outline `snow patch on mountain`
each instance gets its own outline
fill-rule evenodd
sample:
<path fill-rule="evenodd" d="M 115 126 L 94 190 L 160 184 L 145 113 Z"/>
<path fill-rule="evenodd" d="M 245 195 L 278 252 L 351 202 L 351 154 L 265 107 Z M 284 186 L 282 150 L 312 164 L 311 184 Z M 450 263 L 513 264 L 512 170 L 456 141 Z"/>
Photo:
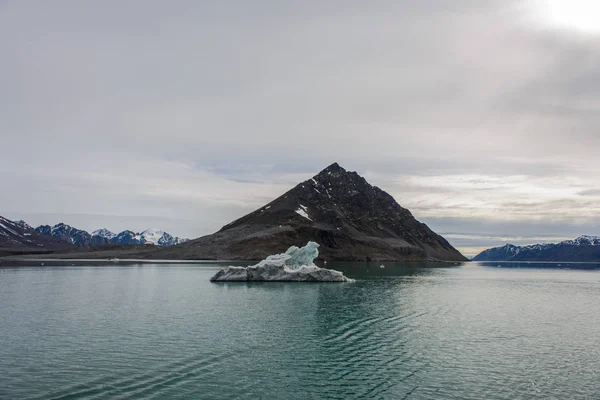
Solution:
<path fill-rule="evenodd" d="M 64 243 L 51 237 L 40 234 L 24 221 L 12 221 L 0 216 L 0 248 L 7 249 L 10 251 L 15 250 L 21 251 L 24 249 L 35 247 L 37 252 L 39 247 L 51 248 L 64 247 Z"/>
<path fill-rule="evenodd" d="M 111 231 L 105 228 L 103 228 L 92 232 L 92 236 L 95 236 L 110 240 L 114 239 L 117 235 Z"/>
<path fill-rule="evenodd" d="M 10 228 L 6 225 L 2 223 L 0 223 L 0 227 L 9 232 L 13 234 L 13 235 L 20 236 L 16 231 Z"/>
<path fill-rule="evenodd" d="M 33 227 L 32 227 L 24 221 L 22 220 L 18 220 L 20 221 L 15 221 L 14 224 L 25 230 L 33 230 Z"/>
<path fill-rule="evenodd" d="M 595 236 L 583 235 L 573 240 L 569 240 L 561 242 L 561 244 L 567 245 L 578 246 L 600 246 L 600 236 Z"/>
<path fill-rule="evenodd" d="M 300 205 L 298 209 L 295 210 L 296 213 L 305 218 L 311 221 L 313 221 L 309 216 L 307 212 L 307 210 L 308 210 L 306 206 Z"/>

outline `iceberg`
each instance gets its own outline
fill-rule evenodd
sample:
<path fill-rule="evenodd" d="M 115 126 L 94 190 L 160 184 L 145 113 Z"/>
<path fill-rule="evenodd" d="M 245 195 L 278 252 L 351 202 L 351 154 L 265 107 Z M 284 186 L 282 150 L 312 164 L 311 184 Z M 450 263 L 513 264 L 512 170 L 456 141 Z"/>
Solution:
<path fill-rule="evenodd" d="M 281 282 L 353 282 L 354 280 L 347 278 L 342 272 L 330 269 L 322 268 L 315 265 L 314 261 L 318 256 L 318 244 L 314 242 L 308 242 L 306 246 L 299 248 L 296 246 L 292 246 L 284 253 L 269 256 L 255 265 L 246 267 L 238 267 L 230 266 L 217 272 L 210 280 L 213 282 L 258 281 Z"/>

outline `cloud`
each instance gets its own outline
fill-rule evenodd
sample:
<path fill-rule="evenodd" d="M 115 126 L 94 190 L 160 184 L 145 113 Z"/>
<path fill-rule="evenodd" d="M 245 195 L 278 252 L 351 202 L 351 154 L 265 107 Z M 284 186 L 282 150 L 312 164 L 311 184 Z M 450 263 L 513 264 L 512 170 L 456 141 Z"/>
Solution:
<path fill-rule="evenodd" d="M 0 4 L 0 49 L 4 56 L 0 87 L 0 132 L 4 151 L 0 166 L 6 195 L 0 199 L 0 209 L 3 213 L 65 216 L 87 226 L 100 220 L 85 215 L 113 216 L 143 229 L 161 218 L 194 223 L 172 223 L 174 235 L 198 236 L 212 231 L 277 196 L 334 161 L 365 175 L 368 180 L 393 194 L 399 202 L 424 221 L 458 220 L 464 234 L 486 225 L 488 233 L 510 221 L 511 236 L 524 236 L 525 224 L 557 223 L 552 234 L 561 237 L 576 230 L 600 231 L 597 181 L 600 116 L 600 45 L 595 35 L 539 24 L 533 1 L 484 0 L 283 2 L 261 0 L 251 3 L 229 1 L 162 1 L 101 2 L 57 1 L 51 3 L 7 1 Z M 491 240 L 472 238 L 465 242 L 460 245 L 476 247 Z"/>

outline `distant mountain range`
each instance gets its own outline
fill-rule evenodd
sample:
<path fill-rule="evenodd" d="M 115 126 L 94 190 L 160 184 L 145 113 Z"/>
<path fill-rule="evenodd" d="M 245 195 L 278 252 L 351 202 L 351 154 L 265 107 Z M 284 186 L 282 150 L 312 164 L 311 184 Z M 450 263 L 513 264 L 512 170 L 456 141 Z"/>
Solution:
<path fill-rule="evenodd" d="M 142 258 L 177 259 L 263 259 L 268 255 L 283 252 L 292 245 L 303 246 L 310 240 L 320 244 L 319 252 L 322 259 L 329 260 L 394 260 L 417 261 L 466 261 L 465 257 L 442 237 L 414 218 L 410 211 L 400 206 L 392 196 L 379 188 L 371 185 L 362 177 L 355 172 L 351 172 L 334 163 L 312 178 L 301 183 L 283 195 L 255 211 L 226 225 L 216 233 L 172 247 L 151 250 Z"/>
<path fill-rule="evenodd" d="M 174 237 L 168 233 L 157 229 L 148 229 L 142 232 L 138 233 L 128 230 L 116 234 L 104 228 L 90 233 L 70 226 L 62 223 L 53 226 L 45 225 L 38 226 L 35 231 L 41 234 L 51 236 L 59 240 L 64 243 L 80 247 L 85 246 L 124 245 L 149 244 L 159 246 L 171 246 L 185 242 L 189 240 L 184 238 Z"/>
<path fill-rule="evenodd" d="M 36 232 L 33 228 L 23 221 L 12 221 L 0 216 L 0 255 L 26 253 L 44 253 L 67 248 L 72 247 L 51 236 L 47 236 Z"/>
<path fill-rule="evenodd" d="M 12 221 L 0 216 L 0 249 L 11 250 L 18 252 L 26 252 L 33 249 L 37 252 L 44 251 L 52 251 L 64 249 L 71 247 L 90 247 L 114 245 L 135 245 L 146 244 L 160 246 L 171 246 L 186 242 L 190 239 L 174 237 L 168 233 L 157 229 L 148 229 L 139 233 L 128 230 L 116 234 L 106 229 L 97 230 L 91 233 L 60 223 L 53 226 L 47 225 L 39 226 L 35 229 L 23 221 Z"/>
<path fill-rule="evenodd" d="M 592 236 L 582 236 L 573 240 L 569 240 L 554 244 L 540 244 L 525 246 L 516 246 L 511 244 L 486 250 L 474 257 L 472 261 L 543 261 L 552 262 L 556 261 L 571 262 L 587 262 L 600 261 L 600 237 Z"/>

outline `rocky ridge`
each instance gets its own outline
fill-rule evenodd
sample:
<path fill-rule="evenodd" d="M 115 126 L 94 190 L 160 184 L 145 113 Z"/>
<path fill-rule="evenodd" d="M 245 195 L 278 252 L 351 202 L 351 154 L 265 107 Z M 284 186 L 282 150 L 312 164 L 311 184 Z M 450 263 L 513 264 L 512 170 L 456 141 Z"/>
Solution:
<path fill-rule="evenodd" d="M 589 262 L 600 261 L 600 237 L 583 235 L 576 239 L 563 241 L 559 243 L 553 243 L 537 244 L 525 246 L 516 246 L 511 244 L 486 250 L 474 257 L 472 261 L 545 261 L 552 262 L 556 261 L 569 262 Z"/>
<path fill-rule="evenodd" d="M 33 228 L 23 221 L 12 221 L 0 216 L 0 255 L 20 254 L 31 253 L 46 253 L 58 250 L 70 248 L 70 246 L 55 238 L 46 236 L 36 232 Z"/>
<path fill-rule="evenodd" d="M 465 257 L 426 225 L 416 220 L 410 211 L 400 206 L 392 196 L 375 186 L 370 185 L 366 180 L 355 172 L 350 172 L 334 163 L 310 179 L 299 184 L 288 192 L 257 210 L 226 225 L 216 233 L 172 247 L 153 251 L 146 257 L 170 259 L 263 259 L 270 254 L 275 254 L 296 243 L 317 242 L 321 244 L 321 258 L 325 260 L 392 260 L 415 261 L 466 261 Z"/>
<path fill-rule="evenodd" d="M 92 247 L 114 245 L 130 245 L 149 244 L 159 246 L 171 246 L 182 243 L 188 240 L 183 238 L 175 237 L 166 232 L 156 229 L 149 229 L 138 233 L 128 230 L 116 234 L 105 228 L 97 230 L 91 234 L 86 231 L 75 228 L 63 223 L 60 223 L 53 226 L 45 225 L 38 226 L 35 231 L 43 235 L 51 236 L 65 244 L 71 244 L 77 247 Z"/>

